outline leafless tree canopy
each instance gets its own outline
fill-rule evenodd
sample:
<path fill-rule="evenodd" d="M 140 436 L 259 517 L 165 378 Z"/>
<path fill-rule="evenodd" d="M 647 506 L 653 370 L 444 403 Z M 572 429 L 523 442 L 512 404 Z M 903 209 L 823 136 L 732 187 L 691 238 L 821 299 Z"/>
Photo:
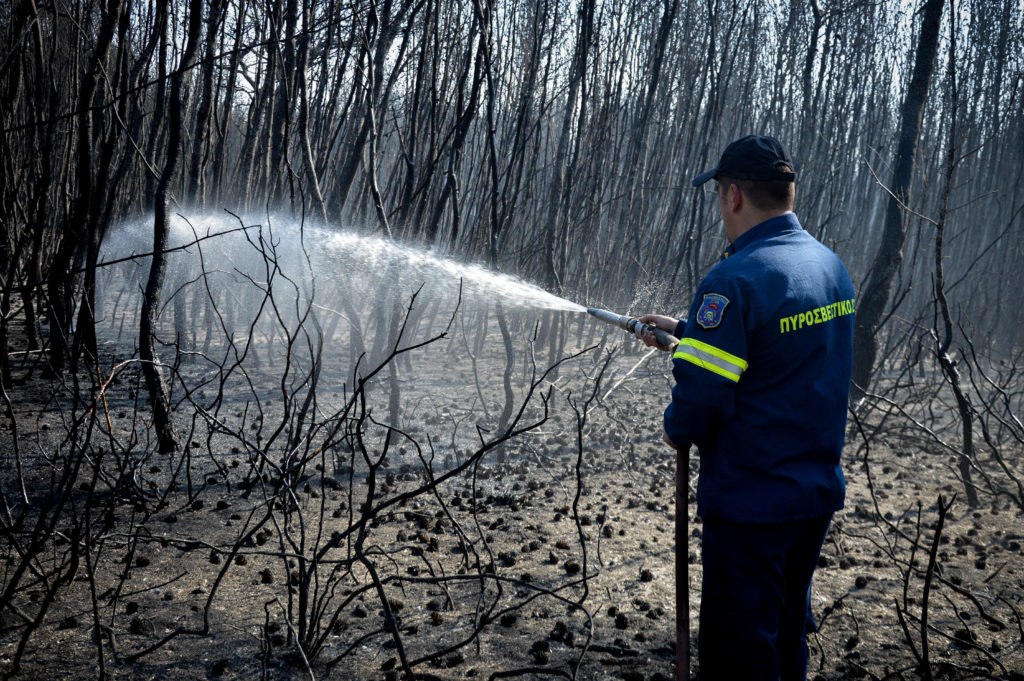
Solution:
<path fill-rule="evenodd" d="M 623 2 L 389 0 L 385 2 L 236 1 L 55 3 L 17 0 L 2 10 L 3 246 L 6 311 L 19 290 L 29 318 L 50 320 L 49 351 L 55 369 L 93 350 L 89 329 L 96 254 L 111 226 L 163 203 L 159 180 L 166 173 L 169 211 L 304 211 L 310 219 L 393 234 L 499 267 L 579 297 L 622 305 L 641 284 L 666 281 L 665 302 L 680 308 L 722 243 L 711 205 L 687 184 L 732 138 L 750 131 L 773 132 L 795 150 L 800 176 L 799 214 L 809 229 L 843 256 L 857 281 L 867 281 L 881 246 L 894 281 L 874 324 L 880 334 L 906 326 L 932 298 L 931 218 L 938 217 L 945 150 L 954 146 L 946 277 L 952 307 L 1006 355 L 1013 355 L 1021 291 L 1011 279 L 1020 260 L 1022 23 L 1020 3 L 971 0 L 936 5 L 931 33 L 914 4 L 854 2 L 731 3 Z M 954 45 L 955 68 L 913 81 L 918 40 L 933 46 L 930 59 L 944 64 Z M 891 238 L 888 189 L 899 195 L 899 241 Z M 897 164 L 907 127 L 900 114 L 913 116 L 911 157 Z M 904 102 L 913 94 L 919 103 L 908 115 Z"/>

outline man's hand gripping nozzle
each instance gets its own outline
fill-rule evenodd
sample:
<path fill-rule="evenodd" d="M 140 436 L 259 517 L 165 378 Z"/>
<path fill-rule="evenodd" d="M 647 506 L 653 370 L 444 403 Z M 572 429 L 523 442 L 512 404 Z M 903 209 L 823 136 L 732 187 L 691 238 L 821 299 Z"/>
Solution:
<path fill-rule="evenodd" d="M 649 324 L 644 323 L 634 318 L 619 315 L 607 310 L 596 308 L 586 308 L 589 314 L 605 322 L 616 326 L 634 335 L 638 338 L 642 338 L 645 333 L 649 332 L 653 333 L 658 343 L 665 349 L 670 349 L 679 344 L 679 340 L 671 334 L 664 330 Z"/>

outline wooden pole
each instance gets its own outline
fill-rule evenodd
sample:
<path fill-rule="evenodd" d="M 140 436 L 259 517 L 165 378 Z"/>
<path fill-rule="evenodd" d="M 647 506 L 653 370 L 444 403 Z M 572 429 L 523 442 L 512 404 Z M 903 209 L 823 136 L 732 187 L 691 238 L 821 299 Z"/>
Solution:
<path fill-rule="evenodd" d="M 676 681 L 689 681 L 689 606 L 688 553 L 688 470 L 689 447 L 677 449 L 676 486 L 676 563 L 675 569 L 676 579 Z"/>

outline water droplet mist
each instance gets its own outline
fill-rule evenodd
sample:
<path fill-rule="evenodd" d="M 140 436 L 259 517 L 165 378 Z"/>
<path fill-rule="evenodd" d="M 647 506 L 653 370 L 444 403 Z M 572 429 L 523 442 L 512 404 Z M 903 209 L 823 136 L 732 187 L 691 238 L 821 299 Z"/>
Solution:
<path fill-rule="evenodd" d="M 229 375 L 236 403 L 271 399 L 282 387 L 309 381 L 315 366 L 322 366 L 320 396 L 341 395 L 398 346 L 407 347 L 441 333 L 459 310 L 440 347 L 433 345 L 428 359 L 423 353 L 403 356 L 400 369 L 389 367 L 388 388 L 394 395 L 402 384 L 403 402 L 475 419 L 502 411 L 500 383 L 507 359 L 494 319 L 498 302 L 523 351 L 543 314 L 585 313 L 585 308 L 520 279 L 383 238 L 340 229 L 313 227 L 276 215 L 253 222 L 226 215 L 174 217 L 157 335 L 168 364 L 179 351 L 181 373 Z M 150 265 L 152 218 L 144 217 L 115 228 L 105 241 L 101 263 L 138 256 L 100 270 L 97 319 L 102 339 L 123 349 L 134 346 L 141 295 Z M 411 391 L 435 387 L 431 397 L 410 397 Z M 476 376 L 462 374 L 468 356 L 473 360 Z M 397 423 L 400 409 L 391 403 L 389 423 Z M 521 385 L 528 377 L 524 361 L 518 381 Z"/>

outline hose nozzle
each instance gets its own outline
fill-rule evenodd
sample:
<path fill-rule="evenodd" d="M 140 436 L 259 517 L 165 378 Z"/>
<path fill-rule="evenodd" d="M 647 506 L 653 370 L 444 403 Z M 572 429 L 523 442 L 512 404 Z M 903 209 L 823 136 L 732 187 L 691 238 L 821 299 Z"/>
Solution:
<path fill-rule="evenodd" d="M 638 337 L 642 337 L 648 331 L 652 332 L 660 345 L 665 348 L 672 348 L 679 344 L 679 340 L 669 333 L 652 325 L 641 322 L 637 319 L 619 315 L 607 310 L 596 308 L 586 308 L 589 314 L 605 322 L 616 326 Z"/>

